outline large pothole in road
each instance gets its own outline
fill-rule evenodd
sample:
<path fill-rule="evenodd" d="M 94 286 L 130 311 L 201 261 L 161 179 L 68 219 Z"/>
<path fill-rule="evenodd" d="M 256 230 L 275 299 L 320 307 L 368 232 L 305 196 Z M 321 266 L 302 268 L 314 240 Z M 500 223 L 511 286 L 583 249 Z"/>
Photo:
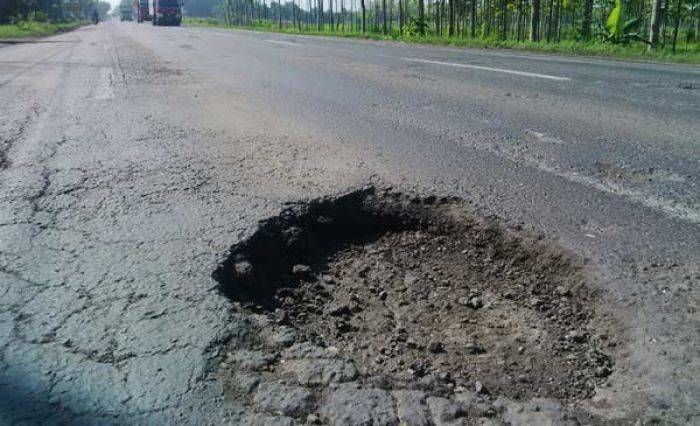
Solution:
<path fill-rule="evenodd" d="M 214 274 L 226 294 L 244 310 L 269 318 L 269 327 L 294 328 L 297 340 L 329 349 L 353 361 L 361 379 L 392 389 L 421 389 L 440 394 L 479 386 L 481 390 L 517 399 L 538 396 L 570 400 L 588 397 L 596 384 L 612 373 L 612 360 L 604 351 L 614 338 L 592 327 L 598 299 L 583 270 L 552 243 L 516 230 L 506 230 L 495 221 L 475 214 L 460 200 L 434 197 L 418 198 L 369 188 L 337 197 L 324 198 L 296 205 L 263 223 L 249 239 L 233 247 L 230 256 Z"/>

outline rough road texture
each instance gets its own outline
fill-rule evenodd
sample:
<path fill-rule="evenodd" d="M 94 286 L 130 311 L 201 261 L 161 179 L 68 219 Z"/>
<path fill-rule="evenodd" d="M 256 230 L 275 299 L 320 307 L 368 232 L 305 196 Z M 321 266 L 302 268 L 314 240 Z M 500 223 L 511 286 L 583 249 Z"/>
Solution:
<path fill-rule="evenodd" d="M 492 421 L 494 412 L 503 422 L 565 423 L 573 411 L 601 422 L 662 419 L 683 423 L 697 423 L 700 397 L 698 355 L 698 212 L 697 89 L 698 71 L 594 61 L 589 63 L 469 53 L 486 65 L 571 75 L 571 84 L 543 82 L 490 73 L 465 72 L 404 61 L 403 57 L 458 61 L 462 52 L 324 39 L 289 39 L 287 45 L 266 43 L 270 35 L 106 24 L 51 38 L 56 42 L 0 47 L 0 300 L 0 419 L 1 423 L 174 424 L 288 424 L 316 402 L 308 387 L 325 392 L 325 403 L 309 421 L 355 424 L 393 424 L 405 418 L 416 424 Z M 232 246 L 255 232 L 257 221 L 277 215 L 285 202 L 344 191 L 375 176 L 402 187 L 461 196 L 506 219 L 558 237 L 562 246 L 584 258 L 602 286 L 603 300 L 622 326 L 625 339 L 614 351 L 615 371 L 589 400 L 569 408 L 549 399 L 496 402 L 470 392 L 448 398 L 407 390 L 391 392 L 382 383 L 353 385 L 355 369 L 342 359 L 299 345 L 288 347 L 289 334 L 270 337 L 294 363 L 299 382 L 260 386 L 255 376 L 276 360 L 279 349 L 241 354 L 228 348 L 252 351 L 248 343 L 265 324 L 264 319 L 234 309 L 211 276 Z M 232 376 L 251 391 L 243 401 L 226 394 Z M 223 376 L 219 366 L 224 359 L 236 375 Z"/>
<path fill-rule="evenodd" d="M 506 422 L 504 407 L 515 400 L 549 397 L 556 406 L 588 399 L 613 371 L 613 363 L 606 351 L 621 340 L 605 330 L 618 331 L 598 308 L 601 304 L 595 293 L 596 286 L 574 261 L 552 243 L 500 228 L 499 224 L 474 215 L 466 204 L 450 198 L 415 197 L 369 188 L 334 197 L 326 197 L 286 209 L 278 216 L 264 222 L 253 236 L 232 247 L 228 260 L 213 274 L 237 306 L 252 314 L 263 312 L 248 339 L 231 343 L 221 365 L 228 397 L 261 412 L 280 412 L 301 422 L 310 417 L 336 423 L 360 423 L 364 421 L 337 419 L 337 410 L 355 411 L 357 402 L 343 393 L 348 389 L 387 401 L 385 405 L 367 407 L 362 414 L 385 418 L 378 423 L 392 424 L 391 393 L 400 400 L 408 395 L 418 404 L 435 400 L 452 407 L 448 421 L 473 423 L 487 417 L 493 423 Z M 426 413 L 400 412 L 396 421 L 415 425 L 421 415 L 438 422 L 434 408 L 432 416 Z M 570 421 L 588 423 L 592 416 L 568 413 Z M 325 385 L 344 384 L 329 395 Z M 335 401 L 339 392 L 351 403 Z"/>
<path fill-rule="evenodd" d="M 208 379 L 210 358 L 216 355 L 221 342 L 246 331 L 246 321 L 231 311 L 229 302 L 219 295 L 211 274 L 227 247 L 257 219 L 272 214 L 284 199 L 305 197 L 307 186 L 331 188 L 338 183 L 351 184 L 351 168 L 342 168 L 348 180 L 335 179 L 333 169 L 314 169 L 313 164 L 335 164 L 316 149 L 288 144 L 292 136 L 267 131 L 271 126 L 262 115 L 237 109 L 241 102 L 235 95 L 215 93 L 196 84 L 185 71 L 166 67 L 147 50 L 109 29 L 101 33 L 92 28 L 61 36 L 61 47 L 38 45 L 1 51 L 4 59 L 13 61 L 16 74 L 4 77 L 2 111 L 5 146 L 10 146 L 0 181 L 1 204 L 0 217 L 0 325 L 0 417 L 3 422 L 47 420 L 53 422 L 149 422 L 219 423 L 226 416 L 220 384 Z M 179 111 L 168 107 L 188 102 L 198 106 Z M 171 85 L 179 90 L 171 95 L 161 89 Z M 44 63 L 31 63 L 37 58 L 48 57 Z"/>

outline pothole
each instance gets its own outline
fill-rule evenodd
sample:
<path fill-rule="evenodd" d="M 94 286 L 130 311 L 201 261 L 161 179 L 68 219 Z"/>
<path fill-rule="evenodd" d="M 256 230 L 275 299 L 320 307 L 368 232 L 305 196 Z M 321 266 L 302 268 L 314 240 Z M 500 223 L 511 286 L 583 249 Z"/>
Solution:
<path fill-rule="evenodd" d="M 262 223 L 252 237 L 232 247 L 230 255 L 214 274 L 224 293 L 245 311 L 265 319 L 264 334 L 289 335 L 281 340 L 283 344 L 323 349 L 353 363 L 359 374 L 348 374 L 347 380 L 366 382 L 388 389 L 418 389 L 435 394 L 447 394 L 466 389 L 514 398 L 545 397 L 569 400 L 589 397 L 597 384 L 612 373 L 613 363 L 605 349 L 615 344 L 615 337 L 593 327 L 598 298 L 584 270 L 551 242 L 503 227 L 495 220 L 472 213 L 465 203 L 455 198 L 410 197 L 387 190 L 368 188 L 337 197 L 323 198 L 295 205 Z M 285 364 L 284 353 L 268 356 L 263 340 L 253 342 L 247 350 L 255 350 L 255 357 L 243 354 L 246 360 L 262 356 L 265 374 L 289 379 L 289 363 Z M 332 382 L 333 378 L 300 384 Z"/>

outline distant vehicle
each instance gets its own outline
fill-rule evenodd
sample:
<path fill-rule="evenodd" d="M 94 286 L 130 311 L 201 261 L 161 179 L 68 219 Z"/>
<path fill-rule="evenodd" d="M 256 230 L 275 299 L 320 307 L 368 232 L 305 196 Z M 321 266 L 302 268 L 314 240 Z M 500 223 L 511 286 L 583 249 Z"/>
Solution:
<path fill-rule="evenodd" d="M 133 19 L 133 14 L 132 7 L 127 4 L 121 4 L 119 8 L 119 12 L 120 20 L 123 21 L 132 21 Z"/>
<path fill-rule="evenodd" d="M 153 25 L 169 25 L 180 26 L 182 19 L 182 9 L 180 0 L 153 0 Z"/>
<path fill-rule="evenodd" d="M 141 23 L 145 21 L 151 21 L 152 17 L 149 12 L 149 0 L 133 0 L 133 13 L 136 17 L 137 22 Z"/>

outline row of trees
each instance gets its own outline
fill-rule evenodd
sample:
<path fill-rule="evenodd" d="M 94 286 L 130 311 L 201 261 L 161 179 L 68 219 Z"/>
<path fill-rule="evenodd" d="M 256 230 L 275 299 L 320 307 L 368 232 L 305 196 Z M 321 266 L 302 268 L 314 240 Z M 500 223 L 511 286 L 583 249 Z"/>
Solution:
<path fill-rule="evenodd" d="M 643 42 L 653 46 L 675 41 L 680 37 L 692 42 L 700 31 L 700 0 L 291 0 L 221 0 L 217 7 L 212 4 L 214 0 L 189 0 L 185 7 L 187 13 L 203 16 L 217 12 L 229 25 L 273 25 L 325 31 L 356 31 L 400 35 L 422 35 L 442 37 L 472 37 L 557 42 L 564 40 L 587 40 L 598 38 L 615 43 Z"/>
<path fill-rule="evenodd" d="M 90 16 L 93 10 L 97 9 L 101 16 L 105 17 L 110 8 L 110 4 L 104 1 L 92 0 L 0 0 L 0 23 L 6 23 L 30 20 L 45 21 L 49 20 L 56 21 L 65 21 L 85 19 Z"/>

